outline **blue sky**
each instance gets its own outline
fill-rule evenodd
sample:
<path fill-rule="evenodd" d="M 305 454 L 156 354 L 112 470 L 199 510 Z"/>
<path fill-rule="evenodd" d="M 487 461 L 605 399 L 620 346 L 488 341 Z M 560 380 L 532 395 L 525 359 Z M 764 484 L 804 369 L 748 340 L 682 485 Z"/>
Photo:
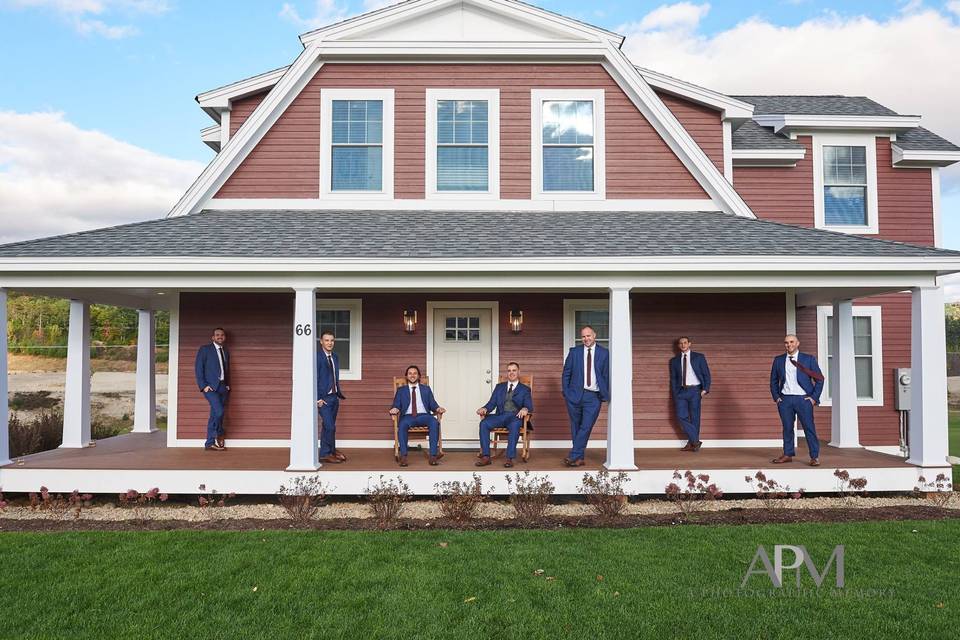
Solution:
<path fill-rule="evenodd" d="M 148 166 L 173 176 L 155 189 L 167 199 L 213 155 L 199 140 L 199 130 L 212 123 L 192 99 L 199 92 L 291 62 L 302 49 L 296 36 L 316 25 L 360 12 L 378 0 L 307 0 L 303 1 L 243 0 L 0 0 L 0 116 L 0 180 L 14 176 L 29 185 L 28 155 L 50 185 L 61 175 L 74 176 L 74 184 L 122 173 L 132 194 L 143 177 L 121 162 L 115 169 L 108 163 L 136 147 Z M 923 113 L 926 124 L 941 134 L 960 141 L 960 126 L 951 115 L 960 93 L 945 77 L 955 76 L 960 37 L 960 2 L 827 2 L 811 0 L 720 2 L 592 2 L 586 14 L 582 0 L 540 0 L 540 6 L 629 35 L 625 49 L 635 62 L 727 92 L 849 93 L 870 95 L 904 113 Z M 960 249 L 960 174 L 955 168 L 944 172 L 946 245 Z M 52 225 L 33 227 L 20 220 L 0 202 L 0 221 L 20 228 L 0 235 L 0 240 L 48 234 Z M 124 221 L 120 207 L 107 219 L 73 205 L 70 230 Z M 154 211 L 144 197 L 131 204 L 131 218 L 162 215 L 172 202 L 163 201 Z M 871 53 L 870 46 L 902 47 L 893 60 L 906 59 L 903 70 Z M 788 67 L 764 68 L 768 48 L 787 48 Z M 77 140 L 75 159 L 50 149 L 49 140 Z M 806 54 L 836 47 L 826 61 Z M 102 159 L 97 153 L 114 143 L 117 151 Z M 75 201 L 76 188 L 64 187 L 63 198 Z M 3 154 L 4 145 L 21 145 L 19 153 Z M 78 149 L 89 142 L 99 151 L 92 154 Z M 922 48 L 928 58 L 913 59 Z"/>

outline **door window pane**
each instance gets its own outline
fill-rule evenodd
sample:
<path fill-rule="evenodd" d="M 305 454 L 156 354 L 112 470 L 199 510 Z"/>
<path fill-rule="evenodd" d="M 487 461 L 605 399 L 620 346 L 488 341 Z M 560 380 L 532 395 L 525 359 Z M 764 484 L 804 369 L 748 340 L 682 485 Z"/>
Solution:
<path fill-rule="evenodd" d="M 476 316 L 468 317 L 449 317 L 445 319 L 445 341 L 452 342 L 470 342 L 481 340 L 480 329 L 480 318 Z"/>

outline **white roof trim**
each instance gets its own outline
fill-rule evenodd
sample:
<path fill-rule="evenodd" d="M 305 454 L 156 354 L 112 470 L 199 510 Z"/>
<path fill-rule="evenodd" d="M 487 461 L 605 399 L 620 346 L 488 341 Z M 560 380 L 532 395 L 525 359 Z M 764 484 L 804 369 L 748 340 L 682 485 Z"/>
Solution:
<path fill-rule="evenodd" d="M 320 41 L 329 41 L 344 38 L 356 33 L 401 20 L 411 19 L 421 14 L 457 4 L 470 4 L 510 15 L 520 20 L 535 21 L 544 26 L 580 37 L 586 36 L 595 40 L 612 41 L 619 47 L 625 39 L 622 35 L 514 0 L 411 0 L 376 10 L 321 28 L 300 35 L 300 39 L 304 46 Z"/>
<path fill-rule="evenodd" d="M 639 72 L 646 82 L 657 89 L 686 98 L 703 105 L 721 110 L 723 119 L 738 120 L 744 121 L 750 119 L 754 112 L 754 105 L 717 92 L 655 71 L 637 66 Z"/>
<path fill-rule="evenodd" d="M 219 112 L 230 108 L 231 101 L 271 88 L 276 85 L 289 68 L 287 66 L 244 79 L 197 95 L 196 99 L 202 109 L 215 120 L 219 122 L 220 118 Z"/>
<path fill-rule="evenodd" d="M 221 142 L 221 127 L 218 123 L 201 130 L 201 141 L 215 151 L 219 153 Z"/>
<path fill-rule="evenodd" d="M 792 167 L 805 157 L 806 148 L 798 149 L 732 149 L 732 158 L 735 166 L 783 166 Z"/>
<path fill-rule="evenodd" d="M 894 143 L 892 147 L 892 163 L 894 167 L 945 167 L 960 161 L 960 150 L 906 150 Z"/>
<path fill-rule="evenodd" d="M 822 115 L 767 114 L 753 116 L 753 120 L 763 127 L 772 127 L 776 133 L 783 131 L 788 133 L 795 130 L 829 130 L 833 129 L 850 130 L 868 130 L 897 131 L 911 129 L 920 125 L 920 116 L 858 116 Z"/>

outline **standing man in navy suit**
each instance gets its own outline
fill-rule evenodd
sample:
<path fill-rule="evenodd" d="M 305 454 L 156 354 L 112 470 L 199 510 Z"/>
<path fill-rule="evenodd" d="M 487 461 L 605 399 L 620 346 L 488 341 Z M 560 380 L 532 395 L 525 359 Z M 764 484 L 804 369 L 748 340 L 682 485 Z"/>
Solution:
<path fill-rule="evenodd" d="M 590 326 L 584 326 L 580 332 L 582 344 L 571 348 L 565 361 L 562 377 L 562 390 L 566 403 L 571 426 L 572 448 L 569 454 L 563 461 L 565 465 L 572 467 L 584 466 L 585 451 L 592 429 L 600 412 L 602 402 L 608 402 L 610 398 L 609 383 L 609 350 L 596 343 L 596 331 Z"/>
<path fill-rule="evenodd" d="M 481 458 L 475 463 L 478 467 L 490 465 L 490 434 L 493 429 L 508 428 L 508 443 L 504 467 L 513 467 L 517 444 L 524 416 L 533 411 L 531 388 L 519 382 L 519 364 L 511 361 L 507 366 L 506 373 L 507 381 L 499 383 L 494 389 L 490 399 L 487 404 L 477 410 L 477 414 L 482 418 L 479 429 L 481 452 Z M 487 415 L 494 411 L 496 415 Z"/>
<path fill-rule="evenodd" d="M 671 389 L 677 417 L 686 435 L 688 440 L 682 451 L 698 452 L 702 445 L 699 437 L 702 399 L 710 391 L 711 377 L 706 358 L 703 354 L 692 351 L 690 337 L 682 336 L 676 341 L 680 352 L 672 358 L 669 364 Z"/>
<path fill-rule="evenodd" d="M 814 424 L 814 407 L 819 404 L 824 382 L 824 377 L 814 356 L 799 352 L 800 343 L 796 335 L 790 334 L 785 337 L 784 344 L 787 352 L 774 358 L 770 378 L 770 388 L 773 399 L 776 403 L 783 427 L 783 455 L 772 460 L 773 464 L 789 463 L 796 454 L 794 443 L 794 420 L 798 417 L 804 431 L 811 459 L 810 466 L 819 466 L 819 443 Z"/>
<path fill-rule="evenodd" d="M 438 453 L 438 445 L 440 429 L 439 421 L 432 414 L 442 415 L 446 410 L 439 406 L 429 386 L 420 383 L 421 372 L 418 366 L 412 365 L 407 368 L 405 375 L 408 383 L 397 390 L 392 406 L 389 411 L 390 415 L 398 416 L 399 466 L 404 467 L 408 466 L 407 456 L 409 428 L 416 426 L 428 426 L 429 452 L 429 465 L 436 466 L 442 454 Z"/>
<path fill-rule="evenodd" d="M 195 360 L 195 373 L 197 385 L 210 405 L 210 413 L 207 426 L 206 439 L 204 446 L 206 450 L 225 451 L 223 420 L 230 389 L 229 382 L 230 360 L 229 354 L 225 346 L 226 334 L 223 328 L 218 327 L 213 332 L 211 342 L 200 347 Z"/>
<path fill-rule="evenodd" d="M 346 461 L 346 456 L 336 450 L 335 444 L 336 438 L 336 421 L 338 413 L 340 400 L 345 399 L 340 387 L 340 368 L 338 356 L 334 351 L 335 337 L 331 330 L 323 330 L 320 341 L 322 348 L 317 361 L 318 409 L 322 425 L 320 439 L 319 457 L 323 462 L 332 463 L 340 463 Z"/>

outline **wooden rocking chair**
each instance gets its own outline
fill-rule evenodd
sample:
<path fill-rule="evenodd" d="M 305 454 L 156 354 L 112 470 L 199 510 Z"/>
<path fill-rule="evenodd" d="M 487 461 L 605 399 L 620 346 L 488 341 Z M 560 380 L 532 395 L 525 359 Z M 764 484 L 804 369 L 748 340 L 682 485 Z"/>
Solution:
<path fill-rule="evenodd" d="M 412 437 L 416 435 L 422 438 L 425 443 L 429 444 L 429 429 L 425 426 L 413 426 L 408 431 L 408 447 Z M 399 461 L 400 456 L 399 449 L 399 415 L 391 415 L 393 425 L 394 441 L 394 452 L 395 460 Z M 406 377 L 393 377 L 393 393 L 395 394 L 397 390 L 408 383 Z M 438 436 L 438 457 L 443 456 L 442 441 L 442 428 Z M 429 386 L 429 376 L 421 376 L 419 384 L 424 384 Z M 433 414 L 437 421 L 442 423 L 442 414 Z"/>
<path fill-rule="evenodd" d="M 518 443 L 521 453 L 520 459 L 525 463 L 529 460 L 529 456 L 530 440 L 532 435 L 532 428 L 530 424 L 533 414 L 531 411 L 523 418 Z M 509 439 L 509 430 L 506 428 L 499 428 L 491 430 L 492 438 L 493 458 L 503 455 L 503 451 L 497 453 L 498 443 L 502 442 L 505 450 Z M 519 375 L 519 382 L 530 388 L 532 398 L 534 391 L 534 381 L 532 375 Z M 498 382 L 506 382 L 506 377 L 501 375 Z"/>

